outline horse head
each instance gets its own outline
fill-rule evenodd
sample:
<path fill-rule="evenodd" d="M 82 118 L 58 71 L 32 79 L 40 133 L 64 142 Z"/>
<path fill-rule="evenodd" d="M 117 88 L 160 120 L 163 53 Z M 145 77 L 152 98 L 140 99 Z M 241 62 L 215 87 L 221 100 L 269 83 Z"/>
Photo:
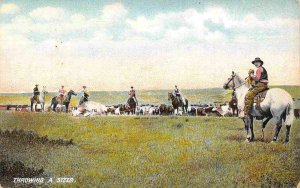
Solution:
<path fill-rule="evenodd" d="M 174 97 L 174 95 L 170 92 L 168 92 L 168 101 L 173 99 Z"/>
<path fill-rule="evenodd" d="M 71 89 L 68 93 L 69 95 L 73 95 L 77 96 L 77 94 Z"/>
<path fill-rule="evenodd" d="M 227 90 L 228 89 L 233 89 L 233 90 L 237 87 L 239 87 L 242 83 L 243 81 L 238 74 L 233 71 L 232 70 L 232 74 L 231 75 L 224 84 L 223 87 L 223 88 Z"/>
<path fill-rule="evenodd" d="M 42 92 L 43 94 L 47 94 L 49 92 L 46 90 L 46 86 L 43 86 Z"/>

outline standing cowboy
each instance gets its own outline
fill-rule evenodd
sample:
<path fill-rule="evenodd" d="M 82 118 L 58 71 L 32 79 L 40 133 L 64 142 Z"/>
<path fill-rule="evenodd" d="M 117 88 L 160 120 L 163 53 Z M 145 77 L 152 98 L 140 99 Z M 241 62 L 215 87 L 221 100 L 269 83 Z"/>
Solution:
<path fill-rule="evenodd" d="M 173 95 L 175 95 L 178 99 L 179 97 L 179 99 L 183 104 L 184 105 L 185 105 L 185 101 L 178 87 L 177 86 L 176 84 L 175 86 L 175 90 L 174 88 Z"/>
<path fill-rule="evenodd" d="M 64 87 L 62 84 L 61 89 L 59 89 L 59 96 L 60 104 L 62 104 L 64 99 L 64 97 L 66 90 L 65 92 Z"/>
<path fill-rule="evenodd" d="M 133 98 L 135 101 L 138 106 L 138 102 L 136 96 L 136 91 L 135 91 L 133 86 L 131 86 L 131 88 L 129 92 L 129 96 Z"/>
<path fill-rule="evenodd" d="M 250 115 L 250 111 L 252 104 L 254 100 L 255 95 L 256 95 L 260 92 L 265 90 L 268 89 L 268 75 L 266 69 L 262 66 L 264 62 L 259 58 L 257 57 L 253 62 L 252 60 L 252 64 L 254 64 L 257 69 L 256 72 L 255 76 L 254 73 L 253 69 L 249 71 L 249 80 L 251 80 L 251 78 L 254 82 L 253 88 L 248 91 L 245 98 L 245 105 L 244 112 L 242 111 L 240 116 L 242 117 L 242 118 Z"/>
<path fill-rule="evenodd" d="M 39 102 L 39 97 L 40 93 L 38 88 L 38 84 L 36 84 L 33 90 L 33 99 L 37 101 L 38 104 Z"/>
<path fill-rule="evenodd" d="M 84 102 L 88 101 L 88 99 L 90 95 L 89 91 L 86 89 L 88 87 L 84 86 L 83 87 L 83 88 L 81 92 L 83 95 L 80 100 L 79 103 L 79 105 L 83 104 Z"/>

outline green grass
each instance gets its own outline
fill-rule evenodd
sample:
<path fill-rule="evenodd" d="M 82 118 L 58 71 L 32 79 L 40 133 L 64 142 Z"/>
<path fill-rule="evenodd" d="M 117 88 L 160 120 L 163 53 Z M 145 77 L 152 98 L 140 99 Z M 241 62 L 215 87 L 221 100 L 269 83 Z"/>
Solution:
<path fill-rule="evenodd" d="M 47 135 L 49 139 L 74 139 L 75 146 L 52 146 L 32 143 L 26 144 L 16 139 L 12 140 L 6 140 L 0 139 L 2 148 L 1 154 L 9 157 L 13 160 L 20 160 L 27 166 L 37 168 L 43 167 L 51 177 L 74 177 L 77 181 L 71 186 L 88 187 L 169 187 L 248 187 L 295 187 L 300 179 L 300 168 L 299 164 L 300 154 L 300 121 L 296 120 L 292 128 L 290 145 L 283 145 L 285 127 L 281 130 L 279 143 L 270 143 L 273 133 L 274 126 L 271 122 L 266 131 L 266 141 L 262 142 L 258 139 L 253 143 L 245 143 L 245 134 L 242 121 L 236 118 L 196 117 L 101 117 L 89 118 L 74 118 L 67 114 L 7 112 L 0 112 L 0 130 L 8 130 L 21 129 L 33 132 L 41 136 Z M 259 122 L 255 122 L 255 134 L 257 138 L 261 137 Z M 55 187 L 62 184 L 51 184 Z"/>

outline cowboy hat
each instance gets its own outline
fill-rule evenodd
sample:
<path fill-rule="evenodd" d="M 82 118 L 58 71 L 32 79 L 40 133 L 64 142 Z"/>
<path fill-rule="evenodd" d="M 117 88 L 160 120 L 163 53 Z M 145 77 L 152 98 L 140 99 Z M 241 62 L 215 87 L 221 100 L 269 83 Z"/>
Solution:
<path fill-rule="evenodd" d="M 252 60 L 252 64 L 254 64 L 256 62 L 260 62 L 262 66 L 264 62 L 258 57 L 257 56 L 253 62 Z"/>
<path fill-rule="evenodd" d="M 84 88 L 86 88 L 86 86 L 81 86 Z"/>
<path fill-rule="evenodd" d="M 38 84 L 34 85 L 37 86 L 38 86 Z"/>

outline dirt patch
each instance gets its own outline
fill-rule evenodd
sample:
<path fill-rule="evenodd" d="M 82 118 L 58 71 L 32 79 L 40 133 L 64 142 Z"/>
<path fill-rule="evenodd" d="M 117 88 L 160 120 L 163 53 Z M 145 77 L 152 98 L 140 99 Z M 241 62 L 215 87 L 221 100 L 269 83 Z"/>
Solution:
<path fill-rule="evenodd" d="M 14 139 L 15 140 L 20 143 L 33 144 L 41 144 L 56 145 L 63 146 L 74 145 L 73 139 L 67 140 L 60 139 L 54 140 L 48 139 L 48 137 L 46 136 L 41 137 L 38 135 L 30 131 L 18 130 L 14 129 L 16 130 L 11 131 L 11 132 L 7 130 L 8 131 L 4 131 L 0 130 L 0 138 Z"/>

